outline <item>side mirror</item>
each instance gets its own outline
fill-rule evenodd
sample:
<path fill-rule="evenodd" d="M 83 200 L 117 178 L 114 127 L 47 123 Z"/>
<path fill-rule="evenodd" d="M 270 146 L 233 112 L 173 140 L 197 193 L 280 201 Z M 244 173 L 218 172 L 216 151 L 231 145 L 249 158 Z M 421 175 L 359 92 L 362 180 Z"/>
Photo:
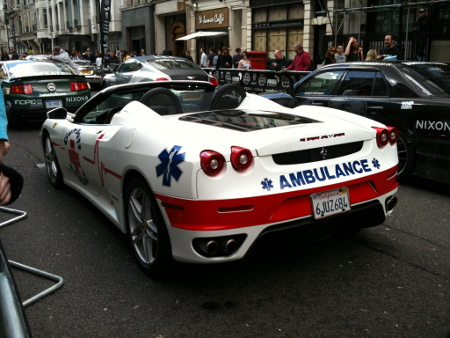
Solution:
<path fill-rule="evenodd" d="M 66 119 L 68 113 L 66 109 L 62 107 L 60 107 L 52 110 L 47 113 L 47 117 L 50 119 L 62 119 L 62 120 Z"/>

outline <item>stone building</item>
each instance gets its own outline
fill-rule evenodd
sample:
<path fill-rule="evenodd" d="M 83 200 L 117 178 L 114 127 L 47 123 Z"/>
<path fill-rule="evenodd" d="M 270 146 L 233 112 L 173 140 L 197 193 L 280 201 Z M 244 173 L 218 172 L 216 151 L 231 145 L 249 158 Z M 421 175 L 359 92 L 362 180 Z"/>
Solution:
<path fill-rule="evenodd" d="M 190 50 L 193 57 L 198 60 L 200 48 L 228 46 L 233 52 L 237 46 L 243 50 L 266 51 L 271 58 L 275 49 L 280 49 L 289 58 L 294 58 L 294 45 L 300 42 L 319 64 L 329 45 L 346 44 L 350 36 L 356 36 L 366 51 L 372 48 L 379 50 L 383 48 L 384 34 L 393 32 L 402 46 L 408 59 L 414 59 L 414 24 L 418 17 L 418 8 L 425 8 L 430 18 L 430 33 L 428 47 L 428 59 L 436 61 L 450 61 L 450 0 L 403 2 L 399 0 L 303 0 L 113 0 L 4 0 L 0 18 L 0 48 L 10 50 L 13 46 L 21 53 L 41 53 L 50 51 L 55 44 L 69 50 L 75 48 L 82 52 L 88 47 L 94 50 L 101 50 L 101 5 L 109 4 L 107 31 L 103 36 L 107 41 L 107 49 L 114 50 L 118 49 L 139 52 L 143 48 L 147 54 L 159 54 L 182 55 L 184 49 Z M 220 33 L 216 36 L 202 37 L 186 40 L 177 40 L 189 34 L 203 31 Z"/>

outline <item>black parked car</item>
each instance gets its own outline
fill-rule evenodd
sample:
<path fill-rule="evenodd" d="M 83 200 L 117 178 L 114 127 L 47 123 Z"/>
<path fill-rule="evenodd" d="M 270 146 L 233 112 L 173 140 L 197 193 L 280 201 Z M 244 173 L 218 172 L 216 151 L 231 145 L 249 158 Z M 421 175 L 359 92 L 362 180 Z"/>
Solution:
<path fill-rule="evenodd" d="M 398 145 L 399 167 L 399 179 L 407 178 L 411 173 L 434 180 L 450 184 L 450 65 L 445 63 L 429 62 L 380 62 L 341 63 L 325 66 L 304 77 L 285 93 L 272 93 L 263 95 L 285 106 L 309 105 L 322 106 L 340 109 L 364 116 L 391 126 L 395 126 L 402 132 Z"/>

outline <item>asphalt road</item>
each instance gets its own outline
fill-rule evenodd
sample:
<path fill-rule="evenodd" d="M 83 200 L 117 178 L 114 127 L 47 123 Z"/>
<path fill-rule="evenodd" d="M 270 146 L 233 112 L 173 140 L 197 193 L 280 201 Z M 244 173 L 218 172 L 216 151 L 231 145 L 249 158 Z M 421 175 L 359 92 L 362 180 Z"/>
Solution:
<path fill-rule="evenodd" d="M 384 224 L 347 237 L 328 239 L 313 243 L 304 241 L 294 233 L 280 234 L 271 240 L 262 242 L 243 261 L 221 265 L 181 265 L 169 276 L 156 280 L 146 277 L 138 268 L 124 236 L 83 198 L 71 189 L 55 190 L 48 182 L 45 170 L 36 166 L 44 162 L 39 139 L 39 126 L 31 126 L 24 129 L 13 129 L 9 131 L 12 148 L 4 160 L 23 174 L 25 181 L 22 197 L 10 207 L 26 211 L 28 216 L 25 220 L 0 229 L 0 235 L 9 259 L 64 277 L 64 287 L 25 309 L 33 337 L 314 337 L 448 337 L 450 327 L 450 187 L 419 179 L 399 188 L 399 204 L 394 213 Z M 23 301 L 54 284 L 50 281 L 13 269 Z M 1 214 L 1 220 L 8 219 L 9 215 Z"/>

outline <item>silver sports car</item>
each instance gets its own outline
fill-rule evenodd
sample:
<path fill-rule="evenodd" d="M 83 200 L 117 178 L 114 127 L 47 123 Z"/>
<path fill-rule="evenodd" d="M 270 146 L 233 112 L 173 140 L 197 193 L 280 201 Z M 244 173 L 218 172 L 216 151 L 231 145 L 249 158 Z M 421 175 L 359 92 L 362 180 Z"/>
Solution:
<path fill-rule="evenodd" d="M 134 57 L 123 62 L 114 73 L 105 75 L 103 79 L 102 87 L 105 88 L 112 85 L 138 82 L 155 81 L 186 80 L 205 81 L 210 82 L 217 86 L 218 84 L 217 80 L 209 75 L 195 63 L 182 57 L 178 57 L 158 55 L 152 55 L 148 56 Z"/>

